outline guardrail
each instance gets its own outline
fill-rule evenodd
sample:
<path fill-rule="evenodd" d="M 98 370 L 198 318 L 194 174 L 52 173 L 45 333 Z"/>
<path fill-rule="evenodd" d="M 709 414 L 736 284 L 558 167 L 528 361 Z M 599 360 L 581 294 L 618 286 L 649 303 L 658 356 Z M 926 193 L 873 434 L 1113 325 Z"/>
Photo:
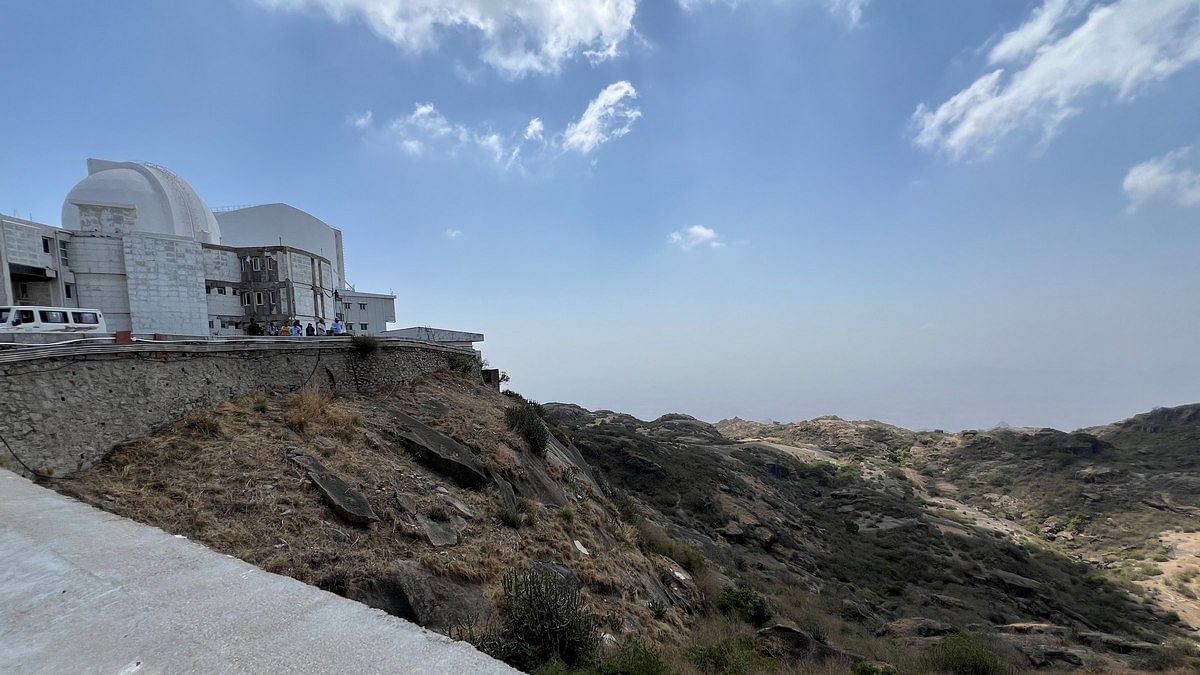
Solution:
<path fill-rule="evenodd" d="M 251 337 L 221 337 L 216 336 L 159 340 L 135 336 L 131 342 L 116 342 L 114 337 L 86 338 L 46 344 L 10 345 L 0 351 L 0 364 L 5 364 L 45 359 L 99 354 L 172 352 L 177 353 L 203 353 L 207 352 L 293 350 L 316 350 L 334 348 L 351 348 L 353 344 L 351 336 Z M 475 350 L 430 342 L 399 338 L 375 338 L 381 347 L 413 347 L 474 356 Z"/>

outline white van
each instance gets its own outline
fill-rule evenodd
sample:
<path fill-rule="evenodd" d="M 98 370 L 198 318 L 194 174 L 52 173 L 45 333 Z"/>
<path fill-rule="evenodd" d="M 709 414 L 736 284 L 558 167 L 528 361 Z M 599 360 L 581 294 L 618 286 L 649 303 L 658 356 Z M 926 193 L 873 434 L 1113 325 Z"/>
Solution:
<path fill-rule="evenodd" d="M 0 333 L 23 332 L 50 333 L 107 333 L 104 316 L 98 310 L 66 307 L 18 306 L 0 306 Z"/>

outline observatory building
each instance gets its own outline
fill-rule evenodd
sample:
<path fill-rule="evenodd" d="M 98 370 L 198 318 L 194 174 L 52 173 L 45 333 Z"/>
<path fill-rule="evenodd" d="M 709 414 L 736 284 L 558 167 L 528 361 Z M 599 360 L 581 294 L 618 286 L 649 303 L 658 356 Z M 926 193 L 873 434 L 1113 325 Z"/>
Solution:
<path fill-rule="evenodd" d="M 151 163 L 88 159 L 88 175 L 69 192 L 62 207 L 62 228 L 13 217 L 0 216 L 0 269 L 4 270 L 0 305 L 44 305 L 86 307 L 103 311 L 110 330 L 187 335 L 241 334 L 252 319 L 260 323 L 343 319 L 354 334 L 376 334 L 385 330 L 387 322 L 395 320 L 394 295 L 358 292 L 346 282 L 341 231 L 288 204 L 272 204 L 214 212 L 185 180 L 165 168 Z"/>

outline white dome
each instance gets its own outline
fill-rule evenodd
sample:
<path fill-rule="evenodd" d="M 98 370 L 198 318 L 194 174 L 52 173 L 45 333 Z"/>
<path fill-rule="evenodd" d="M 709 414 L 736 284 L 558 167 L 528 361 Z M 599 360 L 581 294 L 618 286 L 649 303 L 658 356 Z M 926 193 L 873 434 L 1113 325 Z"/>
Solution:
<path fill-rule="evenodd" d="M 72 189 L 63 204 L 62 224 L 65 229 L 81 230 L 79 204 L 115 207 L 134 207 L 136 211 L 135 231 L 182 236 L 204 243 L 219 244 L 221 237 L 219 226 L 211 210 L 188 183 L 165 168 L 145 163 L 123 162 L 88 159 L 88 176 Z"/>

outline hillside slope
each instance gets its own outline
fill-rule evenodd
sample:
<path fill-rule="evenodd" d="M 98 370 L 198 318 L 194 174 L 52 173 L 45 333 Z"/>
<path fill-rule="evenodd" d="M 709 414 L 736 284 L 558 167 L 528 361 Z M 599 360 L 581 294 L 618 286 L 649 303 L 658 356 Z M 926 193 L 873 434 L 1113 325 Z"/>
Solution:
<path fill-rule="evenodd" d="M 891 664 L 898 672 L 963 672 L 953 663 L 963 652 L 990 670 L 972 672 L 1010 672 L 1013 667 L 1108 671 L 1193 667 L 1184 640 L 1194 638 L 1186 603 L 1173 603 L 1151 580 L 1127 578 L 1129 556 L 1102 565 L 1103 552 L 1125 553 L 1138 525 L 1170 529 L 1173 548 L 1147 550 L 1149 557 L 1167 555 L 1163 576 L 1179 598 L 1192 586 L 1187 565 L 1165 569 L 1194 545 L 1186 518 L 1196 504 L 1191 464 L 1185 466 L 1196 420 L 1187 414 L 1153 416 L 1086 432 L 1003 430 L 976 434 L 917 433 L 876 422 L 850 422 L 828 417 L 797 424 L 760 425 L 739 420 L 711 425 L 685 415 L 667 415 L 650 422 L 612 411 L 589 411 L 570 404 L 535 405 L 448 373 L 397 388 L 386 395 L 329 398 L 316 390 L 235 398 L 116 448 L 101 462 L 55 488 L 120 514 L 196 540 L 274 572 L 286 574 L 441 631 L 496 647 L 475 630 L 512 614 L 511 573 L 534 569 L 576 589 L 610 659 L 602 672 L 847 672 L 854 661 Z M 1043 530 L 1046 513 L 1070 514 L 1098 492 L 1105 509 L 1086 523 L 1068 518 L 1074 538 Z M 1105 468 L 1128 472 L 1098 489 Z M 526 436 L 520 411 L 544 432 Z"/>

